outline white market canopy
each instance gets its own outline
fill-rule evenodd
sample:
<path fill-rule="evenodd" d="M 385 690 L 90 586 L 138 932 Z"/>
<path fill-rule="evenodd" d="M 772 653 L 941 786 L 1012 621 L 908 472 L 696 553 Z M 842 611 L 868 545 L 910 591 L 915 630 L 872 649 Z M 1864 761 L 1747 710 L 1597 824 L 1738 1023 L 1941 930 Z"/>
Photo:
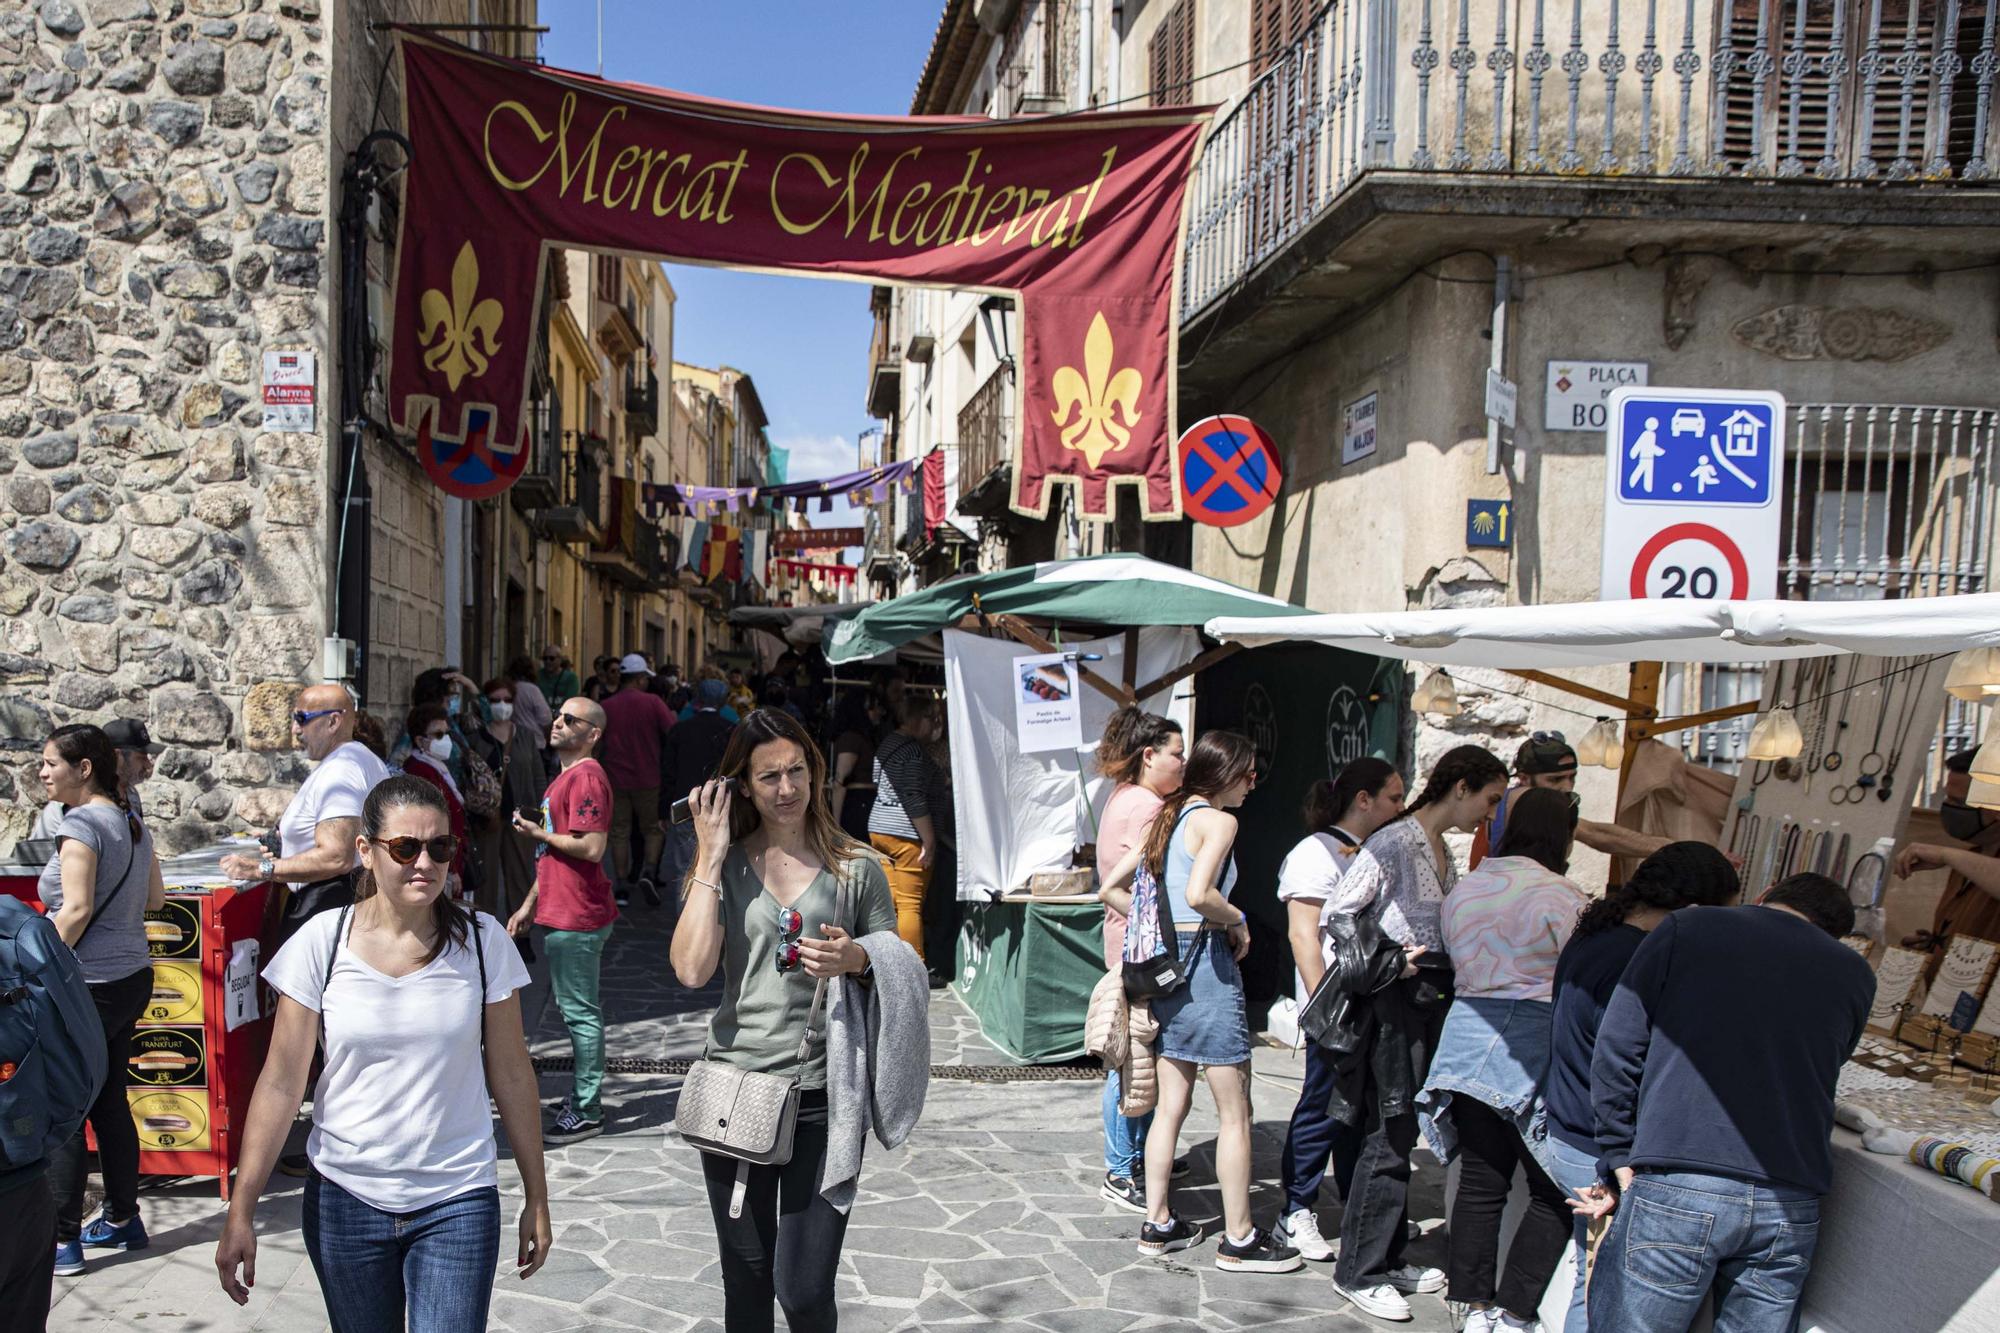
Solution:
<path fill-rule="evenodd" d="M 1312 642 L 1378 656 L 1449 667 L 1482 667 L 1516 671 L 1626 664 L 1643 661 L 1736 663 L 1822 656 L 1840 653 L 1889 656 L 1950 653 L 1974 647 L 2000 647 L 2000 593 L 1869 601 L 1747 601 L 1639 600 L 1270 618 L 1227 616 L 1208 620 L 1203 628 L 1215 640 L 1251 646 L 1284 642 Z"/>

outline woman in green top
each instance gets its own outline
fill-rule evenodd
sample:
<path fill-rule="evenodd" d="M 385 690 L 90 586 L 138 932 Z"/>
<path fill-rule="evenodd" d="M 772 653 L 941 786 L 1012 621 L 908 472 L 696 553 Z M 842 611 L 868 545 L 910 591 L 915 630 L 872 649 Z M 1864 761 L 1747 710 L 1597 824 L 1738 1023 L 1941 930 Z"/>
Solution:
<path fill-rule="evenodd" d="M 758 1072 L 792 1072 L 819 980 L 868 971 L 869 959 L 856 938 L 896 929 L 896 913 L 879 860 L 843 832 L 827 801 L 826 760 L 798 722 L 778 709 L 757 709 L 737 727 L 714 778 L 690 794 L 698 842 L 672 944 L 671 961 L 680 984 L 697 989 L 723 968 L 725 990 L 711 1026 L 706 1057 Z M 847 1218 L 820 1195 L 828 1138 L 824 1028 L 799 1069 L 802 1092 L 791 1159 L 783 1166 L 751 1167 L 741 1215 L 729 1216 L 739 1163 L 730 1157 L 703 1153 L 703 1169 L 718 1235 L 729 1333 L 771 1330 L 775 1297 L 794 1333 L 835 1329 L 835 1278 Z M 838 876 L 851 885 L 846 925 L 837 922 Z"/>

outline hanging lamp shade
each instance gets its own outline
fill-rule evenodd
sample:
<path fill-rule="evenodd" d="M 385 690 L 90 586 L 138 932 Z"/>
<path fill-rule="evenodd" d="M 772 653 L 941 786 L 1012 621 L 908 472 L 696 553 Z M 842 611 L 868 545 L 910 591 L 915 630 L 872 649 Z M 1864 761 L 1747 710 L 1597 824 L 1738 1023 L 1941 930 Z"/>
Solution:
<path fill-rule="evenodd" d="M 1624 748 L 1617 724 L 1608 718 L 1599 718 L 1578 742 L 1577 753 L 1579 765 L 1598 766 L 1614 770 L 1622 767 Z"/>
<path fill-rule="evenodd" d="M 1460 715 L 1464 710 L 1451 677 L 1446 670 L 1439 668 L 1431 673 L 1420 685 L 1412 698 L 1412 707 L 1418 712 L 1436 716 L 1449 717 Z"/>
<path fill-rule="evenodd" d="M 1986 735 L 1972 761 L 1970 775 L 1975 784 L 1991 784 L 2000 785 L 2000 711 L 1996 711 L 1993 718 L 1989 723 Z"/>
<path fill-rule="evenodd" d="M 1777 706 L 1760 717 L 1752 729 L 1748 742 L 1747 757 L 1753 761 L 1764 762 L 1795 758 L 1802 754 L 1804 747 L 1802 732 L 1791 709 Z"/>
<path fill-rule="evenodd" d="M 1976 648 L 1962 651 L 1954 656 L 1944 684 L 1944 691 L 1952 697 L 1975 702 L 1992 695 L 2000 694 L 2000 651 L 1992 648 Z"/>
<path fill-rule="evenodd" d="M 1966 802 L 1973 807 L 2000 811 L 2000 783 L 1974 778 L 1970 782 Z"/>

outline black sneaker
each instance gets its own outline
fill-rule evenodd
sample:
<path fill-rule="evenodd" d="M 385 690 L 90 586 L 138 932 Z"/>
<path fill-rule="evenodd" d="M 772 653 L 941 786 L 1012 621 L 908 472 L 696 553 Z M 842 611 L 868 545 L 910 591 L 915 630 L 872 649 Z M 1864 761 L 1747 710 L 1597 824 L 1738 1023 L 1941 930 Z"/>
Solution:
<path fill-rule="evenodd" d="M 1100 1193 L 1103 1198 L 1128 1211 L 1142 1214 L 1146 1212 L 1145 1186 L 1141 1180 L 1107 1174 Z"/>
<path fill-rule="evenodd" d="M 1149 1221 L 1143 1222 L 1137 1248 L 1140 1255 L 1157 1256 L 1192 1247 L 1202 1239 L 1202 1231 L 1186 1222 L 1176 1214 L 1170 1214 L 1169 1224 L 1159 1228 Z"/>
<path fill-rule="evenodd" d="M 1226 1271 L 1261 1273 L 1282 1273 L 1296 1271 L 1304 1265 L 1298 1250 L 1277 1242 L 1269 1232 L 1253 1229 L 1247 1242 L 1239 1246 L 1226 1237 L 1218 1244 L 1215 1261 L 1217 1267 Z"/>
<path fill-rule="evenodd" d="M 1188 1158 L 1184 1156 L 1175 1160 L 1172 1167 L 1170 1178 L 1174 1180 L 1178 1180 L 1188 1176 L 1191 1172 L 1191 1166 Z"/>
<path fill-rule="evenodd" d="M 278 1161 L 278 1169 L 285 1175 L 297 1177 L 306 1177 L 310 1172 L 310 1160 L 305 1152 L 283 1154 Z"/>
<path fill-rule="evenodd" d="M 622 884 L 614 886 L 614 900 L 617 906 L 622 908 L 630 905 L 631 896 L 628 887 Z"/>
<path fill-rule="evenodd" d="M 663 903 L 662 897 L 654 880 L 651 876 L 643 876 L 637 882 L 637 887 L 649 906 L 653 908 L 659 908 Z"/>
<path fill-rule="evenodd" d="M 601 1134 L 603 1127 L 601 1120 L 586 1120 L 577 1115 L 572 1107 L 565 1107 L 554 1123 L 544 1131 L 543 1138 L 546 1146 L 560 1146 L 581 1141 Z"/>

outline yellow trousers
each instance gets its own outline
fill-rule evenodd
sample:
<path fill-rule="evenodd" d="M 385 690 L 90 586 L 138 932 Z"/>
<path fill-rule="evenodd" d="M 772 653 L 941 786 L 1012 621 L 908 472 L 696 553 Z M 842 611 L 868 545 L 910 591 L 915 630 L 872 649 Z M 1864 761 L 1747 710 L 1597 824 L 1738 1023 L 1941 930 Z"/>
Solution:
<path fill-rule="evenodd" d="M 885 861 L 884 869 L 898 918 L 897 930 L 900 938 L 912 946 L 921 960 L 924 954 L 923 907 L 931 872 L 930 867 L 922 864 L 923 845 L 920 841 L 876 832 L 870 834 L 870 843 Z"/>

